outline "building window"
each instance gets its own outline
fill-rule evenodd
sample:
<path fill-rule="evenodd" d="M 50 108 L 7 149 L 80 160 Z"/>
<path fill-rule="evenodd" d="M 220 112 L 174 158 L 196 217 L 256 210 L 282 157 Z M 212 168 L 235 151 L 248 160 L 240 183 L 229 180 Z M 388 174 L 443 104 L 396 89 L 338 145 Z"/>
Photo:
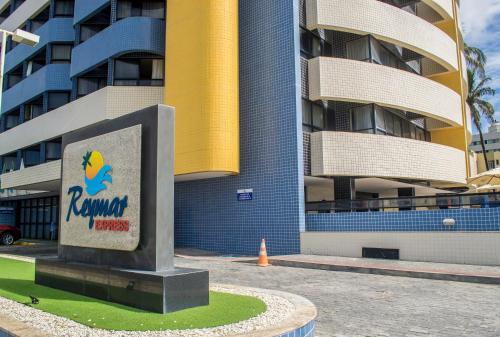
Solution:
<path fill-rule="evenodd" d="M 300 36 L 301 56 L 307 59 L 309 59 L 320 56 L 332 56 L 332 48 L 331 44 L 317 35 L 312 32 L 301 27 L 300 30 Z"/>
<path fill-rule="evenodd" d="M 35 17 L 29 20 L 29 24 L 27 24 L 27 29 L 25 29 L 32 33 L 34 32 L 44 25 L 49 19 L 49 6 L 47 6 L 44 10 Z"/>
<path fill-rule="evenodd" d="M 81 97 L 89 94 L 100 89 L 105 87 L 107 82 L 107 78 L 93 78 L 89 77 L 87 78 L 79 78 L 77 82 L 78 89 L 77 93 L 78 97 Z"/>
<path fill-rule="evenodd" d="M 394 112 L 380 107 L 379 105 L 372 104 L 351 108 L 352 131 L 356 132 L 371 133 L 414 139 L 424 141 L 430 141 L 430 136 L 429 132 Z"/>
<path fill-rule="evenodd" d="M 132 58 L 128 59 L 124 58 L 115 60 L 114 85 L 119 86 L 163 86 L 164 70 L 164 59 L 136 59 Z"/>
<path fill-rule="evenodd" d="M 40 145 L 36 145 L 29 148 L 25 149 L 22 150 L 22 158 L 24 167 L 29 167 L 38 165 L 41 163 L 40 158 Z"/>
<path fill-rule="evenodd" d="M 374 133 L 373 116 L 371 110 L 371 105 L 367 105 L 352 110 L 352 127 L 353 131 L 367 133 Z"/>
<path fill-rule="evenodd" d="M 47 162 L 61 159 L 61 139 L 56 139 L 58 140 L 53 140 L 46 143 L 46 150 L 45 157 Z"/>
<path fill-rule="evenodd" d="M 84 42 L 108 27 L 111 21 L 111 11 L 110 6 L 108 6 L 102 10 L 98 13 L 80 25 L 80 29 L 79 42 Z"/>
<path fill-rule="evenodd" d="M 302 117 L 303 131 L 308 132 L 322 131 L 325 127 L 325 109 L 322 104 L 318 104 L 302 98 Z"/>
<path fill-rule="evenodd" d="M 48 111 L 50 111 L 58 108 L 66 104 L 70 101 L 70 93 L 68 92 L 49 92 L 48 97 Z"/>
<path fill-rule="evenodd" d="M 74 14 L 74 0 L 56 0 L 55 5 L 55 14 L 54 12 L 55 17 L 72 17 Z"/>
<path fill-rule="evenodd" d="M 42 68 L 47 64 L 46 61 L 46 49 L 44 48 L 39 52 L 31 59 L 28 62 L 26 69 L 26 77 L 30 76 L 31 75 Z"/>
<path fill-rule="evenodd" d="M 4 155 L 2 158 L 3 160 L 3 165 L 1 168 L 1 174 L 14 171 L 17 169 L 17 154 L 18 153 L 15 152 Z"/>
<path fill-rule="evenodd" d="M 15 10 L 21 6 L 25 1 L 26 0 L 14 0 L 14 10 Z"/>
<path fill-rule="evenodd" d="M 165 19 L 165 1 L 163 0 L 150 1 L 134 0 L 119 0 L 117 4 L 117 20 L 123 19 L 129 17 L 133 17 L 140 16 L 161 19 Z"/>
<path fill-rule="evenodd" d="M 8 89 L 12 87 L 18 83 L 22 81 L 23 77 L 23 66 L 21 65 L 10 71 L 7 75 L 7 81 L 6 86 L 4 90 Z"/>
<path fill-rule="evenodd" d="M 385 43 L 380 42 L 372 36 L 368 35 L 345 43 L 345 57 L 348 59 L 369 62 L 390 67 L 399 69 L 418 74 L 421 74 L 421 67 L 420 60 L 404 60 L 404 51 L 399 52 L 397 48 L 391 46 Z"/>
<path fill-rule="evenodd" d="M 77 79 L 77 96 L 81 97 L 103 88 L 107 85 L 108 69 L 108 63 L 105 64 L 86 73 Z"/>
<path fill-rule="evenodd" d="M 49 198 L 31 199 L 23 200 L 20 202 L 19 223 L 23 238 L 40 239 L 56 239 L 51 237 L 50 226 L 52 222 L 56 225 L 58 223 L 59 201 L 57 197 L 47 197 Z"/>
<path fill-rule="evenodd" d="M 10 15 L 10 6 L 6 6 L 6 7 L 0 14 L 0 24 L 4 22 L 3 21 Z"/>
<path fill-rule="evenodd" d="M 70 63 L 71 61 L 71 57 L 72 45 L 59 45 L 55 44 L 57 45 L 52 45 L 52 54 L 51 63 Z"/>
<path fill-rule="evenodd" d="M 44 98 L 40 97 L 37 99 L 33 100 L 29 102 L 24 105 L 24 122 L 26 122 L 39 116 L 43 114 L 44 113 L 43 106 L 43 99 Z"/>
<path fill-rule="evenodd" d="M 15 127 L 19 124 L 19 116 L 20 118 L 19 108 L 16 109 L 6 114 L 5 115 L 5 129 L 8 130 Z"/>

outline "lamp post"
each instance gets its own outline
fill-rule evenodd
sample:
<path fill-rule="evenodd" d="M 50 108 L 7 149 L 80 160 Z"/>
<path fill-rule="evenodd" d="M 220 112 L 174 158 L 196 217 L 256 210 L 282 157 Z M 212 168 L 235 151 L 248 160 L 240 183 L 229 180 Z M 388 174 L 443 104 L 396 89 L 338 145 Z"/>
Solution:
<path fill-rule="evenodd" d="M 5 62 L 7 37 L 12 36 L 13 41 L 31 46 L 35 46 L 39 41 L 40 37 L 39 36 L 23 30 L 17 29 L 13 32 L 8 31 L 6 30 L 0 29 L 0 34 L 2 34 L 2 41 L 0 57 L 0 115 L 1 115 L 3 91 L 3 82 Z"/>

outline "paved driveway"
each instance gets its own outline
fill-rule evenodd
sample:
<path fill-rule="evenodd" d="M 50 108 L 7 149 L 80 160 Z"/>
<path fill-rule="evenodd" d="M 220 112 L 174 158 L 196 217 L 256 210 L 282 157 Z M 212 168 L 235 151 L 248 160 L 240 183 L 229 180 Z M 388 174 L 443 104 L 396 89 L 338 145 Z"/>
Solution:
<path fill-rule="evenodd" d="M 500 286 L 409 278 L 281 267 L 258 268 L 244 263 L 177 258 L 175 263 L 179 266 L 210 269 L 211 282 L 227 283 L 282 290 L 302 295 L 316 304 L 319 312 L 317 331 L 317 336 L 446 336 L 453 337 L 500 336 Z"/>

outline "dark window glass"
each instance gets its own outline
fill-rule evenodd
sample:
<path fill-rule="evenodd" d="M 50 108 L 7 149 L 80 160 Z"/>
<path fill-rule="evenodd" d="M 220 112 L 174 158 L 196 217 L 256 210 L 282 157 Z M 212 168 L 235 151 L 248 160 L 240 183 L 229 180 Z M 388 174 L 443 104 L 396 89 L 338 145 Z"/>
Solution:
<path fill-rule="evenodd" d="M 16 113 L 10 114 L 6 116 L 6 128 L 7 130 L 12 128 L 18 125 L 19 123 L 19 114 L 18 112 Z"/>
<path fill-rule="evenodd" d="M 35 118 L 43 114 L 43 105 L 34 103 L 32 104 L 26 104 L 24 107 L 24 120 L 25 122 Z"/>
<path fill-rule="evenodd" d="M 29 31 L 33 33 L 34 32 L 36 31 L 42 26 L 49 20 L 49 10 L 50 6 L 47 6 L 46 8 L 35 17 L 30 20 Z"/>
<path fill-rule="evenodd" d="M 165 15 L 165 1 L 149 1 L 127 0 L 119 0 L 117 4 L 117 20 L 129 17 L 138 16 L 150 17 L 160 19 L 164 19 Z"/>
<path fill-rule="evenodd" d="M 73 16 L 74 10 L 74 0 L 56 0 L 55 5 L 55 16 L 61 16 L 65 17 L 69 16 Z"/>
<path fill-rule="evenodd" d="M 78 89 L 77 92 L 80 97 L 91 93 L 105 87 L 107 82 L 106 78 L 79 78 L 77 82 Z"/>
<path fill-rule="evenodd" d="M 49 161 L 57 160 L 61 158 L 61 143 L 59 142 L 52 141 L 47 143 L 46 144 L 46 160 Z"/>
<path fill-rule="evenodd" d="M 101 31 L 106 28 L 106 26 L 100 25 L 82 25 L 80 29 L 80 41 L 83 42 L 89 39 Z"/>
<path fill-rule="evenodd" d="M 23 164 L 26 167 L 34 166 L 40 164 L 40 149 L 39 146 L 37 146 L 23 150 L 22 151 Z"/>
<path fill-rule="evenodd" d="M 115 60 L 114 85 L 128 85 L 159 86 L 163 85 L 164 63 L 163 59 L 119 59 Z"/>
<path fill-rule="evenodd" d="M 39 52 L 31 59 L 28 62 L 26 70 L 26 76 L 29 76 L 39 70 L 47 64 L 46 61 L 46 49 L 44 48 Z"/>
<path fill-rule="evenodd" d="M 22 65 L 13 70 L 7 74 L 7 81 L 5 90 L 12 87 L 21 81 L 22 81 L 23 77 L 22 72 Z"/>
<path fill-rule="evenodd" d="M 366 106 L 359 107 L 352 110 L 352 127 L 353 131 L 373 130 L 373 120 L 372 122 L 373 106 L 371 105 L 364 105 Z"/>
<path fill-rule="evenodd" d="M 49 111 L 55 109 L 56 109 L 68 103 L 70 99 L 70 93 L 66 92 L 52 92 L 48 94 L 48 109 Z"/>
<path fill-rule="evenodd" d="M 14 3 L 14 10 L 21 6 L 25 1 L 26 0 L 15 0 Z"/>
<path fill-rule="evenodd" d="M 52 63 L 70 63 L 71 57 L 71 55 L 72 45 L 52 45 Z"/>

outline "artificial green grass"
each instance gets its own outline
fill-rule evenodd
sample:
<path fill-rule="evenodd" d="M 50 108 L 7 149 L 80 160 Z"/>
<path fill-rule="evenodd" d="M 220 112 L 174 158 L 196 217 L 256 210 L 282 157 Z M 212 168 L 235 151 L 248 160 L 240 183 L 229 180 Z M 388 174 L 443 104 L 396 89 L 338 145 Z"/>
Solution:
<path fill-rule="evenodd" d="M 163 315 L 155 313 L 146 312 L 138 309 L 99 300 L 34 284 L 34 263 L 0 258 L 0 296 L 32 306 L 43 311 L 67 318 L 91 327 L 112 330 L 124 330 L 137 331 L 204 328 L 225 325 L 245 320 L 258 315 L 266 310 L 265 302 L 253 297 L 216 292 L 210 292 L 210 305 L 206 306 L 188 309 Z M 36 296 L 39 300 L 39 304 L 31 305 L 29 295 Z"/>

